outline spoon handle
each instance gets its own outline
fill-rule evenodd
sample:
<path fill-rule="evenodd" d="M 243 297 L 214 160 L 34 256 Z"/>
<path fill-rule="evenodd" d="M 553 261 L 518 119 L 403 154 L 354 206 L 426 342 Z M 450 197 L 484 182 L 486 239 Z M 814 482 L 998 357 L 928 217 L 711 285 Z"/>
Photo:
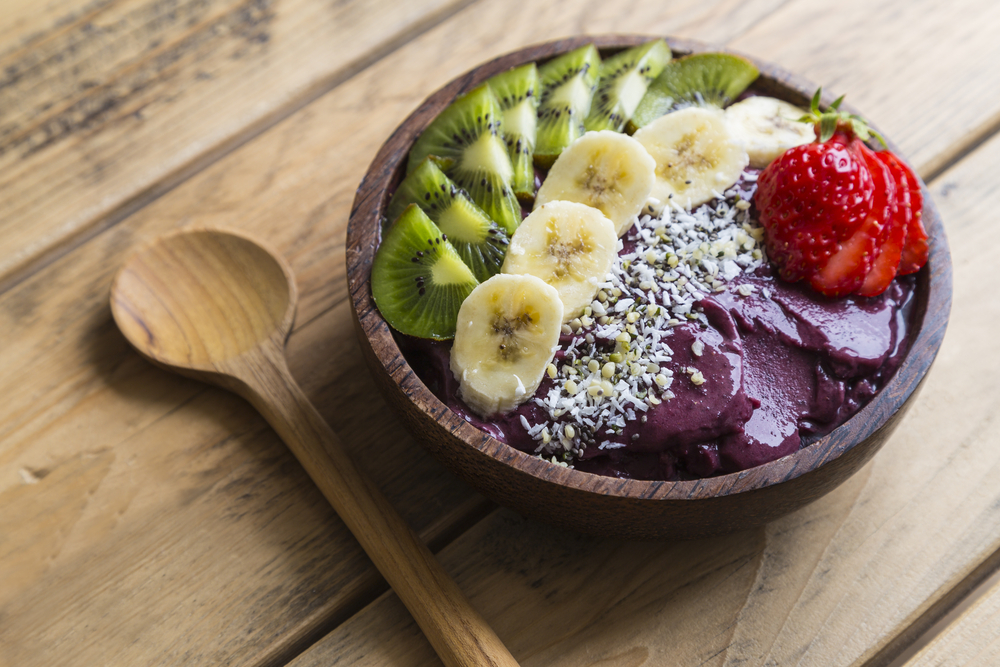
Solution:
<path fill-rule="evenodd" d="M 514 658 L 433 555 L 367 476 L 359 470 L 333 431 L 319 414 L 290 374 L 281 347 L 273 342 L 240 356 L 238 367 L 223 369 L 243 381 L 244 386 L 233 387 L 254 405 L 284 441 L 358 541 L 412 615 L 445 665 L 449 667 L 489 666 L 494 667 L 519 667 Z"/>

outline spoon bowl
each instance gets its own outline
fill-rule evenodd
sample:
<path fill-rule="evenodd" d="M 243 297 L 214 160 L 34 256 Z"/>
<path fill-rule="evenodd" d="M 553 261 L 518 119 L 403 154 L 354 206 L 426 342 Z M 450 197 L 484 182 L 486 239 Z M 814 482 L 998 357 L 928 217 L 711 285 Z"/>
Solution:
<path fill-rule="evenodd" d="M 213 372 L 218 362 L 233 360 L 272 337 L 284 341 L 293 323 L 297 292 L 290 268 L 284 261 L 254 241 L 236 232 L 221 233 L 215 230 L 189 230 L 167 235 L 132 255 L 119 272 L 112 289 L 112 310 L 116 321 L 129 342 L 143 354 L 158 364 L 188 371 Z"/>
<path fill-rule="evenodd" d="M 294 320 L 297 292 L 291 270 L 279 256 L 244 234 L 222 230 L 193 229 L 176 232 L 159 239 L 132 254 L 118 273 L 111 288 L 111 314 L 128 340 L 144 356 L 162 367 L 227 388 L 243 396 L 258 409 L 288 446 L 416 620 L 447 667 L 483 666 L 516 667 L 517 663 L 422 542 L 357 466 L 294 380 L 284 358 L 284 344 Z"/>

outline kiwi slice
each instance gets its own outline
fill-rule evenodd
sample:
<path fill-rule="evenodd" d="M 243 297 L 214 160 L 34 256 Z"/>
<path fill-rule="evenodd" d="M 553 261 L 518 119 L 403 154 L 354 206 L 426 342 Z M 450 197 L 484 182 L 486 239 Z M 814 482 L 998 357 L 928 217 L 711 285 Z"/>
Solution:
<path fill-rule="evenodd" d="M 627 125 L 627 131 L 631 133 L 671 111 L 688 106 L 712 106 L 721 108 L 729 104 L 757 78 L 759 71 L 749 60 L 739 56 L 723 53 L 703 53 L 688 56 L 669 62 L 657 78 L 652 82 Z"/>
<path fill-rule="evenodd" d="M 430 154 L 439 157 L 442 170 L 472 197 L 473 201 L 509 233 L 513 234 L 521 221 L 521 208 L 511 188 L 513 169 L 503 137 L 502 109 L 488 85 L 483 84 L 457 99 L 429 124 L 414 144 L 409 155 L 408 172 L 413 172 Z"/>
<path fill-rule="evenodd" d="M 536 137 L 539 81 L 536 63 L 529 63 L 494 76 L 486 82 L 494 93 L 503 112 L 503 134 L 513 166 L 512 189 L 516 197 L 522 201 L 531 201 L 535 195 L 535 176 L 532 158 Z"/>
<path fill-rule="evenodd" d="M 584 123 L 587 131 L 610 130 L 621 132 L 645 94 L 650 82 L 658 77 L 671 58 L 671 51 L 663 39 L 645 43 L 612 56 L 601 63 L 598 83 L 589 114 Z"/>
<path fill-rule="evenodd" d="M 504 261 L 509 240 L 508 234 L 484 213 L 471 199 L 468 194 L 447 177 L 436 164 L 434 157 L 429 157 L 405 178 L 388 204 L 387 215 L 389 220 L 394 220 L 411 204 L 417 204 L 438 227 L 479 281 L 484 281 L 499 272 Z"/>
<path fill-rule="evenodd" d="M 375 303 L 385 320 L 397 331 L 412 336 L 442 340 L 454 337 L 459 309 L 464 300 L 479 283 L 441 231 L 416 204 L 410 204 L 389 229 L 375 256 L 372 267 L 372 292 Z"/>
<path fill-rule="evenodd" d="M 538 115 L 538 127 L 534 157 L 535 163 L 548 169 L 566 147 L 585 132 L 584 121 L 589 112 L 601 62 L 596 46 L 590 44 L 565 54 L 539 67 L 539 75 L 541 88 Z"/>

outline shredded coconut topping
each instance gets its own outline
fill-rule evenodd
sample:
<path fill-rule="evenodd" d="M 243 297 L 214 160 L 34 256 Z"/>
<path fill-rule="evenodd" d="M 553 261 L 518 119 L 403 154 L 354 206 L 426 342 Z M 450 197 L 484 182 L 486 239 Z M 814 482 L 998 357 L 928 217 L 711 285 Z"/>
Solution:
<path fill-rule="evenodd" d="M 626 245 L 620 239 L 617 259 L 584 316 L 564 325 L 563 334 L 573 336 L 560 360 L 548 371 L 555 384 L 546 394 L 532 400 L 547 413 L 550 421 L 531 426 L 522 417 L 522 424 L 537 443 L 536 454 L 554 462 L 570 463 L 590 445 L 606 451 L 626 446 L 610 438 L 621 437 L 627 424 L 662 402 L 672 399 L 673 371 L 663 366 L 674 358 L 670 343 L 672 328 L 688 321 L 708 322 L 695 304 L 707 295 L 733 288 L 742 296 L 750 296 L 749 285 L 729 286 L 740 275 L 753 272 L 766 261 L 762 250 L 763 230 L 749 215 L 750 203 L 756 188 L 756 174 L 745 172 L 739 182 L 713 201 L 687 212 L 671 200 L 658 217 L 644 212 L 625 236 L 631 250 L 622 252 Z M 709 390 L 711 386 L 695 366 L 684 369 L 691 383 Z M 705 352 L 700 340 L 691 347 L 696 360 Z M 650 204 L 644 211 L 658 209 Z"/>

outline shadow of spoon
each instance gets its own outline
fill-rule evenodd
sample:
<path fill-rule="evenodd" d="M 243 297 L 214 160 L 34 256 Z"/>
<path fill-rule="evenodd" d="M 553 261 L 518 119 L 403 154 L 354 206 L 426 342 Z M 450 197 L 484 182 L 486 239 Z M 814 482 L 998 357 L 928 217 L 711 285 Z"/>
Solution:
<path fill-rule="evenodd" d="M 249 401 L 279 434 L 416 620 L 445 665 L 455 667 L 474 665 L 517 667 L 517 663 L 424 544 L 350 458 L 336 436 L 293 379 L 287 367 L 283 348 L 294 318 L 298 294 L 290 268 L 282 259 L 245 235 L 233 231 L 198 229 L 170 233 L 134 253 L 117 273 L 111 288 L 111 309 L 117 325 L 139 353 L 163 368 L 234 391 Z"/>

